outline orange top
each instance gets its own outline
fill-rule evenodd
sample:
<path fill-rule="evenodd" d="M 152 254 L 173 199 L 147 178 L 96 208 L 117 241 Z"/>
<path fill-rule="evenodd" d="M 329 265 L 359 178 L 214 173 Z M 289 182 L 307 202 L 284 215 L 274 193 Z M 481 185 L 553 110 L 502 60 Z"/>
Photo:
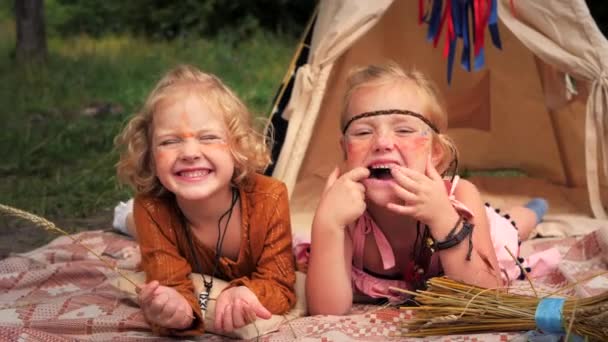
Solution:
<path fill-rule="evenodd" d="M 274 314 L 283 314 L 294 306 L 296 299 L 294 287 L 295 283 L 295 265 L 293 253 L 287 190 L 283 183 L 268 177 L 256 174 L 247 185 L 243 185 L 239 190 L 242 222 L 242 231 L 239 254 L 236 261 L 221 256 L 217 272 L 218 277 L 229 281 L 231 286 L 247 286 L 258 298 L 262 305 Z M 193 270 L 194 258 L 198 259 L 204 273 L 211 274 L 213 269 L 215 251 L 203 245 L 195 238 L 193 239 L 194 253 L 190 250 L 187 233 L 181 223 L 179 210 L 171 197 L 160 198 L 140 195 L 135 198 L 134 207 L 134 215 L 142 258 L 142 265 L 147 277 L 147 282 L 157 280 L 163 285 L 172 287 L 185 297 L 192 306 L 195 318 L 191 327 L 183 330 L 169 329 L 153 325 L 153 332 L 162 335 L 195 335 L 204 333 L 203 321 L 193 284 L 188 277 Z"/>

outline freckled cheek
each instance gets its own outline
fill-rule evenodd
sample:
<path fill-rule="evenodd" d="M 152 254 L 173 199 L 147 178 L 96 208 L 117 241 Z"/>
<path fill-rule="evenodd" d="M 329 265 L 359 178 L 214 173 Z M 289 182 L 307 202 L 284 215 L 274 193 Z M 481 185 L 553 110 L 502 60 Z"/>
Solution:
<path fill-rule="evenodd" d="M 171 151 L 155 150 L 153 153 L 153 157 L 156 165 L 157 167 L 159 166 L 166 165 L 171 162 L 171 159 L 174 159 L 174 153 Z"/>
<path fill-rule="evenodd" d="M 397 139 L 395 143 L 396 144 L 396 148 L 403 157 L 403 158 L 407 160 L 407 165 L 415 165 L 414 161 L 420 157 L 420 156 L 424 156 L 430 145 L 430 138 L 423 136 L 419 137 L 407 139 Z"/>
<path fill-rule="evenodd" d="M 371 142 L 363 141 L 348 141 L 346 145 L 347 160 L 351 162 L 355 162 L 363 160 L 368 153 L 371 147 Z"/>
<path fill-rule="evenodd" d="M 429 144 L 430 140 L 428 137 L 422 136 L 420 137 L 405 139 L 406 138 L 396 139 L 396 145 L 399 150 L 405 152 L 416 152 L 424 150 Z"/>

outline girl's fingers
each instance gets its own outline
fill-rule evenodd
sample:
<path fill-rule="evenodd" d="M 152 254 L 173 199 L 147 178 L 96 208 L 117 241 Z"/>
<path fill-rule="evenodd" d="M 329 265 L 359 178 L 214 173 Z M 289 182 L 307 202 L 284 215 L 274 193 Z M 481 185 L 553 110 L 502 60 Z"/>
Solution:
<path fill-rule="evenodd" d="M 246 314 L 246 320 L 247 324 L 249 324 L 256 321 L 257 320 L 257 316 L 254 310 L 248 305 L 247 307 Z"/>
<path fill-rule="evenodd" d="M 166 322 L 170 325 L 170 322 L 175 320 L 174 316 L 175 316 L 177 312 L 177 308 L 175 304 L 171 301 L 167 300 L 166 304 L 161 308 L 161 310 L 157 316 L 161 321 Z"/>
<path fill-rule="evenodd" d="M 396 184 L 392 184 L 392 187 L 396 195 L 401 199 L 405 201 L 405 203 L 410 203 L 414 202 L 417 198 L 417 196 L 411 192 L 400 186 Z"/>
<path fill-rule="evenodd" d="M 414 208 L 393 203 L 388 203 L 387 206 L 388 209 L 398 214 L 406 216 L 411 216 L 414 212 Z"/>
<path fill-rule="evenodd" d="M 265 308 L 262 304 L 258 301 L 255 303 L 250 304 L 251 309 L 252 309 L 256 316 L 263 319 L 267 319 L 271 318 L 272 314 L 272 313 Z"/>
<path fill-rule="evenodd" d="M 165 326 L 174 328 L 181 327 L 184 323 L 184 313 L 181 311 L 175 306 L 171 304 L 165 306 L 165 310 L 163 311 L 163 315 L 166 315 L 164 322 L 166 322 Z"/>
<path fill-rule="evenodd" d="M 177 328 L 184 328 L 190 325 L 192 321 L 192 316 L 188 311 L 189 307 L 184 307 L 180 308 L 176 307 L 174 311 L 172 316 L 169 319 L 170 325 Z"/>
<path fill-rule="evenodd" d="M 336 166 L 332 172 L 329 176 L 327 180 L 325 185 L 324 192 L 326 192 L 336 181 L 339 177 L 340 175 L 340 171 L 339 167 Z"/>
<path fill-rule="evenodd" d="M 425 174 L 431 179 L 436 181 L 438 180 L 442 180 L 441 176 L 438 172 L 433 164 L 431 159 L 430 156 L 427 159 Z"/>
<path fill-rule="evenodd" d="M 349 171 L 342 176 L 343 177 L 354 182 L 359 182 L 363 180 L 364 179 L 369 177 L 370 173 L 369 169 L 365 167 L 357 167 Z"/>
<path fill-rule="evenodd" d="M 410 175 L 402 171 L 407 169 L 405 168 L 391 168 L 391 174 L 400 186 L 406 189 L 412 193 L 417 193 L 419 189 L 419 183 L 414 180 Z"/>
<path fill-rule="evenodd" d="M 218 302 L 216 305 L 216 310 L 214 320 L 214 326 L 217 331 L 222 331 L 223 328 L 222 323 L 224 313 L 225 309 L 225 305 L 223 305 L 223 303 Z"/>
<path fill-rule="evenodd" d="M 233 317 L 232 319 L 233 313 L 232 314 L 233 308 L 231 304 L 228 304 L 225 309 L 222 319 L 222 327 L 224 331 L 229 332 L 233 331 L 234 330 L 233 321 Z"/>
<path fill-rule="evenodd" d="M 142 286 L 138 296 L 141 303 L 146 303 L 150 301 L 154 296 L 154 293 L 156 290 L 160 285 L 158 281 L 155 280 L 151 282 Z"/>
<path fill-rule="evenodd" d="M 233 327 L 235 328 L 239 328 L 245 325 L 246 325 L 246 320 L 245 309 L 246 303 L 239 299 L 237 299 L 234 304 L 232 312 L 232 319 Z"/>
<path fill-rule="evenodd" d="M 155 295 L 151 302 L 150 303 L 150 313 L 155 316 L 165 319 L 167 318 L 165 313 L 163 313 L 169 302 L 168 297 L 169 296 L 165 293 L 167 292 L 163 292 L 157 293 L 155 290 Z"/>
<path fill-rule="evenodd" d="M 415 170 L 407 167 L 401 166 L 396 166 L 392 168 L 391 169 L 391 170 L 395 169 L 399 171 L 404 175 L 408 177 L 414 181 L 415 182 L 421 182 L 428 178 L 426 175 Z"/>
<path fill-rule="evenodd" d="M 365 187 L 364 185 L 360 183 L 356 183 L 355 186 L 355 188 L 357 191 L 361 196 L 363 199 L 365 196 Z"/>

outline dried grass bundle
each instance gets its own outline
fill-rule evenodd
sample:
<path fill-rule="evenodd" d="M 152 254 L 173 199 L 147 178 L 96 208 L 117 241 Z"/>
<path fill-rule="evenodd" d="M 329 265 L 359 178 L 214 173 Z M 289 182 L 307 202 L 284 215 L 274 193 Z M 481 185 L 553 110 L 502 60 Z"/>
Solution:
<path fill-rule="evenodd" d="M 556 295 L 567 288 L 561 289 L 557 292 L 538 297 L 509 293 L 507 289 L 487 289 L 465 284 L 446 278 L 432 278 L 427 283 L 428 289 L 414 292 L 396 288 L 394 290 L 415 296 L 413 300 L 420 306 L 401 308 L 413 310 L 415 314 L 413 318 L 404 323 L 404 336 L 418 337 L 481 332 L 529 331 L 538 328 L 546 332 L 576 334 L 593 340 L 608 341 L 608 292 L 588 298 L 562 297 L 556 300 Z M 603 272 L 593 277 L 608 273 Z M 557 331 L 551 331 L 557 326 Z"/>

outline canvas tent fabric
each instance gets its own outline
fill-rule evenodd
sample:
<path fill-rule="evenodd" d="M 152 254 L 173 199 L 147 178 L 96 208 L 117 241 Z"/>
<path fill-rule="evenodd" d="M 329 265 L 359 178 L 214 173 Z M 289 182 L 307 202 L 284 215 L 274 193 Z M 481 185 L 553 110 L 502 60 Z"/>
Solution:
<path fill-rule="evenodd" d="M 503 49 L 499 51 L 486 41 L 486 67 L 473 73 L 455 66 L 451 86 L 446 82 L 446 64 L 441 51 L 425 40 L 427 26 L 417 24 L 418 2 L 406 0 L 360 1 L 321 0 L 307 63 L 298 69 L 291 99 L 282 115 L 289 123 L 284 142 L 272 175 L 286 183 L 291 195 L 293 218 L 297 226 L 301 214 L 308 226 L 325 178 L 344 159 L 339 147 L 339 114 L 348 73 L 355 66 L 394 61 L 405 67 L 413 66 L 433 77 L 448 102 L 449 130 L 461 152 L 460 170 L 518 169 L 533 177 L 543 179 L 550 183 L 573 188 L 587 186 L 588 198 L 582 199 L 592 210 L 589 215 L 605 219 L 606 215 L 600 197 L 606 194 L 608 167 L 606 136 L 608 97 L 607 91 L 608 43 L 595 24 L 583 0 L 555 0 L 550 2 L 516 1 L 513 13 L 508 0 L 499 0 L 499 26 Z"/>
<path fill-rule="evenodd" d="M 516 17 L 506 9 L 504 1 L 500 3 L 503 14 L 502 20 L 522 43 L 547 63 L 554 65 L 560 70 L 565 71 L 591 84 L 586 104 L 585 129 L 585 163 L 587 187 L 589 191 L 592 209 L 596 217 L 606 219 L 606 213 L 601 204 L 599 189 L 599 176 L 602 171 L 604 177 L 608 177 L 608 146 L 606 138 L 608 131 L 608 43 L 595 24 L 584 1 L 555 1 L 544 3 L 530 1 L 520 2 Z M 539 15 L 543 13 L 554 13 L 560 25 L 550 20 L 553 16 Z M 598 170 L 598 149 L 602 156 L 601 170 Z"/>

